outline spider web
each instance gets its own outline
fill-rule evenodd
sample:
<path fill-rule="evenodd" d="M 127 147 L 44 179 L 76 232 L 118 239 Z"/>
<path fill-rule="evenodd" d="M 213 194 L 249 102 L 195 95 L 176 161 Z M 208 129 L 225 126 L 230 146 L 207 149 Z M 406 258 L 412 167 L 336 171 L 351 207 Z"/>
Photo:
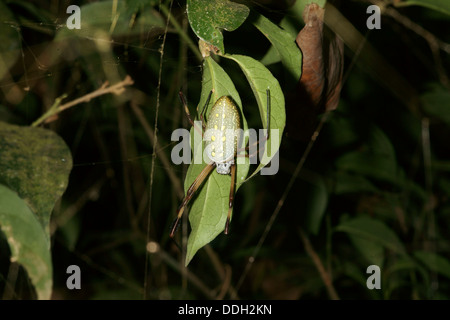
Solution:
<path fill-rule="evenodd" d="M 69 101 L 93 91 L 108 79 L 112 84 L 130 73 L 136 84 L 119 96 L 104 96 L 61 113 L 49 126 L 64 138 L 72 151 L 75 160 L 69 188 L 52 215 L 55 227 L 53 256 L 72 254 L 93 281 L 85 285 L 107 297 L 104 289 L 108 286 L 98 280 L 104 277 L 118 286 L 135 293 L 135 298 L 187 298 L 191 285 L 204 296 L 211 298 L 239 295 L 234 286 L 241 288 L 262 249 L 262 245 L 273 226 L 281 207 L 277 207 L 262 224 L 266 231 L 252 234 L 258 241 L 240 234 L 245 244 L 255 246 L 248 258 L 241 258 L 243 266 L 248 261 L 247 267 L 227 265 L 227 256 L 219 257 L 218 252 L 221 247 L 226 254 L 232 254 L 231 249 L 223 249 L 229 240 L 230 245 L 239 242 L 234 238 L 218 241 L 219 250 L 207 245 L 202 263 L 213 271 L 214 276 L 204 277 L 201 267 L 184 268 L 184 256 L 168 238 L 170 222 L 184 193 L 182 180 L 187 167 L 174 166 L 170 161 L 170 151 L 177 142 L 170 142 L 170 134 L 174 129 L 188 125 L 177 97 L 180 87 L 200 93 L 201 77 L 200 63 L 188 49 L 188 45 L 174 38 L 167 13 L 154 7 L 165 20 L 167 28 L 141 32 L 131 36 L 123 35 L 107 39 L 102 35 L 83 35 L 80 42 L 67 49 L 63 44 L 53 42 L 52 35 L 66 28 L 65 20 L 67 16 L 62 6 L 55 22 L 41 21 L 30 16 L 26 9 L 23 21 L 3 20 L 0 27 L 15 30 L 19 55 L 0 83 L 1 114 L 8 120 L 26 125 L 31 123 L 61 95 L 67 92 Z M 65 266 L 59 261 L 55 264 L 55 296 L 74 298 L 77 294 L 64 292 Z M 305 152 L 302 156 L 289 184 L 276 194 L 275 202 L 284 202 L 309 153 Z M 177 19 L 184 13 L 180 3 L 171 1 L 168 13 Z M 237 204 L 238 208 L 245 208 L 245 197 L 252 198 L 255 204 L 254 187 L 249 187 Z M 423 145 L 429 146 L 429 127 L 425 122 L 422 133 Z M 182 226 L 182 247 L 186 246 L 188 224 L 186 219 Z M 431 159 L 429 148 L 425 148 L 424 154 L 416 153 L 415 158 Z M 179 26 L 188 34 L 188 25 L 185 17 Z M 116 298 L 126 291 L 116 290 Z M 177 286 L 176 294 L 171 293 L 172 286 Z M 431 173 L 427 170 L 426 179 L 431 180 Z M 357 55 L 352 58 L 351 66 L 358 59 Z M 252 217 L 257 220 L 261 210 Z M 133 268 L 126 261 L 137 264 Z"/>

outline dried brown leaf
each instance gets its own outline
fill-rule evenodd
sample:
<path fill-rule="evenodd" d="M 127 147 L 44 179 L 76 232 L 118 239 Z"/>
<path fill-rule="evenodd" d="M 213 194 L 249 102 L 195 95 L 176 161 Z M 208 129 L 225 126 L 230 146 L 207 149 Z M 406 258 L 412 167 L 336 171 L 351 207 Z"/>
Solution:
<path fill-rule="evenodd" d="M 288 134 L 294 138 L 298 138 L 302 140 L 307 140 L 310 138 L 315 126 L 317 115 L 323 112 L 336 109 L 338 105 L 342 83 L 343 67 L 343 41 L 323 24 L 324 18 L 325 10 L 316 4 L 310 4 L 304 9 L 303 18 L 306 24 L 297 36 L 296 41 L 302 52 L 303 59 L 302 66 L 302 75 L 295 92 L 289 98 L 289 102 L 287 106 L 290 122 L 288 122 Z"/>

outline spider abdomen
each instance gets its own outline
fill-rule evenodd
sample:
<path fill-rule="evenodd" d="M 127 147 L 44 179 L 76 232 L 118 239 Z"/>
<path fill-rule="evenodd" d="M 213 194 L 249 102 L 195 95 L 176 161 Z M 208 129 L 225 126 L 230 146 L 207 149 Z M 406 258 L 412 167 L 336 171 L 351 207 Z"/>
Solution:
<path fill-rule="evenodd" d="M 229 165 L 234 163 L 234 157 L 237 149 L 237 145 L 240 126 L 240 117 L 236 106 L 232 100 L 227 96 L 223 96 L 219 98 L 211 109 L 208 117 L 204 135 L 204 140 L 206 141 L 205 152 L 209 159 L 217 164 L 217 172 L 223 174 L 229 174 Z M 219 165 L 226 163 L 225 168 Z"/>

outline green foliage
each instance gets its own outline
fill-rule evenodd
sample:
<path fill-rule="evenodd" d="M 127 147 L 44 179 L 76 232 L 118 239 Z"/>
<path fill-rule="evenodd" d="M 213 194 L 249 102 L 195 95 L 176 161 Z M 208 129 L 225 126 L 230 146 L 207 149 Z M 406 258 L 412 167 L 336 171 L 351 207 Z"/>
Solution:
<path fill-rule="evenodd" d="M 0 52 L 2 53 L 0 56 L 0 79 L 4 77 L 10 67 L 14 65 L 20 55 L 20 46 L 19 35 L 16 29 L 12 28 L 7 28 L 1 32 L 0 37 Z M 4 3 L 0 1 L 0 21 L 9 21 L 12 25 L 14 22 L 14 17 L 12 13 Z"/>
<path fill-rule="evenodd" d="M 422 104 L 424 112 L 434 120 L 439 121 L 443 121 L 449 124 L 450 122 L 450 92 L 446 88 L 438 87 L 434 87 L 436 88 L 431 88 L 421 96 Z"/>
<path fill-rule="evenodd" d="M 11 125 L 0 121 L 0 184 L 0 227 L 5 234 L 11 250 L 11 259 L 22 265 L 28 273 L 34 285 L 39 299 L 49 299 L 52 291 L 52 269 L 50 247 L 50 237 L 49 226 L 51 213 L 56 201 L 61 197 L 68 184 L 68 178 L 72 165 L 72 160 L 70 152 L 62 139 L 53 132 L 42 128 L 34 128 Z"/>
<path fill-rule="evenodd" d="M 25 201 L 19 197 L 16 193 L 7 187 L 0 184 L 0 222 L 1 220 L 0 228 L 5 235 L 10 247 L 11 253 L 11 261 L 17 262 L 25 268 L 34 286 L 39 299 L 50 299 L 52 291 L 52 267 L 51 256 L 49 248 L 49 240 L 42 227 L 36 217 L 30 209 Z"/>
<path fill-rule="evenodd" d="M 280 145 L 285 123 L 284 96 L 277 80 L 263 64 L 253 58 L 242 55 L 224 55 L 223 37 L 220 30 L 224 29 L 230 31 L 237 29 L 246 19 L 249 12 L 247 7 L 228 1 L 193 1 L 187 1 L 187 10 L 190 25 L 201 41 L 205 41 L 219 49 L 218 53 L 224 57 L 237 62 L 247 79 L 255 97 L 259 108 L 263 128 L 270 130 L 275 129 L 279 134 L 275 143 L 276 149 L 271 148 L 272 137 L 270 135 L 266 142 L 266 151 L 258 166 L 248 179 L 257 174 L 275 155 Z M 213 240 L 224 229 L 229 206 L 229 194 L 231 178 L 214 172 L 207 180 L 190 211 L 190 223 L 192 230 L 188 242 L 186 259 L 187 266 L 196 252 L 202 247 Z M 233 98 L 238 105 L 242 115 L 244 132 L 248 129 L 240 99 L 232 81 L 226 73 L 211 57 L 207 56 L 203 65 L 202 98 L 197 109 L 201 111 L 209 92 L 213 92 L 211 102 L 203 114 L 208 115 L 209 109 L 220 96 L 227 95 Z M 300 51 L 295 45 L 294 40 L 277 27 L 261 16 L 256 26 L 271 40 L 276 43 L 276 47 L 281 51 L 281 46 L 286 45 L 288 54 L 282 54 L 282 61 L 288 65 L 288 69 L 299 77 L 300 73 L 301 59 Z M 200 165 L 195 163 L 190 166 L 185 183 L 185 192 L 206 165 Z M 246 178 L 249 167 L 249 160 L 242 164 L 237 166 L 237 173 L 236 192 Z M 203 149 L 194 150 L 193 158 L 203 154 Z M 270 100 L 268 103 L 267 91 L 270 90 Z M 269 124 L 265 123 L 270 115 Z M 269 102 L 269 116 L 267 108 Z"/>
<path fill-rule="evenodd" d="M 2 25 L 0 49 L 0 200 L 0 298 L 79 299 L 231 299 L 330 299 L 450 299 L 450 243 L 446 236 L 449 232 L 450 206 L 449 105 L 448 6 L 446 1 L 395 1 L 388 7 L 402 15 L 381 20 L 383 28 L 367 33 L 365 22 L 367 3 L 354 2 L 334 9 L 323 1 L 299 0 L 291 7 L 277 0 L 260 3 L 237 1 L 168 1 L 129 0 L 81 1 L 81 29 L 70 30 L 64 25 L 68 15 L 61 1 L 0 1 Z M 175 128 L 190 128 L 177 94 L 182 89 L 194 118 L 196 107 L 201 111 L 211 90 L 213 95 L 205 111 L 206 121 L 211 107 L 221 95 L 231 96 L 239 109 L 244 129 L 280 129 L 277 141 L 267 141 L 269 156 L 256 164 L 238 163 L 235 199 L 230 234 L 223 236 L 231 178 L 213 171 L 196 193 L 185 211 L 185 221 L 173 240 L 169 238 L 170 225 L 186 191 L 206 164 L 176 165 L 171 160 L 171 151 L 178 141 L 169 141 Z M 294 41 L 303 21 L 301 16 L 306 3 L 318 3 L 328 9 L 327 26 L 337 32 L 347 46 L 342 94 L 338 108 L 326 116 L 316 113 L 311 121 L 326 121 L 309 150 L 309 142 L 294 138 L 305 122 L 305 102 L 296 100 L 294 91 L 301 73 L 302 54 Z M 130 74 L 135 84 L 119 91 L 85 99 L 35 127 L 30 126 L 53 106 L 61 106 L 99 90 L 106 81 L 113 86 Z M 73 263 L 81 267 L 82 290 L 68 290 L 66 268 Z M 381 291 L 366 288 L 367 266 L 374 264 L 381 267 Z M 261 170 L 278 150 L 281 170 L 274 176 L 261 176 Z M 267 88 L 270 92 L 269 124 L 267 120 Z M 194 157 L 203 151 L 202 145 L 192 152 Z M 191 140 L 199 132 L 191 128 Z M 401 16 L 415 25 L 402 23 Z M 20 268 L 17 277 L 11 269 Z"/>
<path fill-rule="evenodd" d="M 288 32 L 274 24 L 269 19 L 259 14 L 258 17 L 254 24 L 268 39 L 275 49 L 283 65 L 291 75 L 293 79 L 300 79 L 301 73 L 301 68 L 302 58 L 295 43 L 295 37 Z"/>
<path fill-rule="evenodd" d="M 225 53 L 222 30 L 233 31 L 237 29 L 246 19 L 248 17 L 249 11 L 247 6 L 226 0 L 188 0 L 186 6 L 189 22 L 192 29 L 199 38 L 216 47 L 220 50 L 221 53 Z"/>
<path fill-rule="evenodd" d="M 104 41 L 108 41 L 110 36 L 137 36 L 144 32 L 150 32 L 155 28 L 163 28 L 165 24 L 163 19 L 152 9 L 143 11 L 130 28 L 130 22 L 134 20 L 134 15 L 139 11 L 142 4 L 132 1 L 128 2 L 124 1 L 107 0 L 107 1 L 94 2 L 81 6 L 80 15 L 82 18 L 82 24 L 80 29 L 74 29 L 62 28 L 55 37 L 55 40 L 62 40 L 69 37 L 88 38 L 94 39 L 99 42 Z M 154 4 L 157 1 L 147 1 Z"/>
<path fill-rule="evenodd" d="M 61 196 L 67 187 L 69 174 L 72 167 L 72 160 L 70 152 L 63 140 L 53 132 L 40 128 L 32 128 L 8 124 L 0 121 L 0 165 L 2 169 L 0 173 L 0 182 L 15 190 L 21 198 L 25 200 L 28 205 L 35 214 L 46 232 L 46 238 L 50 239 L 49 228 L 50 216 L 55 203 Z"/>
<path fill-rule="evenodd" d="M 336 227 L 336 231 L 342 231 L 357 236 L 366 240 L 369 242 L 379 244 L 397 253 L 401 254 L 405 254 L 405 249 L 401 242 L 393 231 L 389 228 L 383 223 L 379 221 L 365 217 L 356 218 L 349 221 L 345 221 Z M 367 249 L 363 251 L 367 253 Z"/>
<path fill-rule="evenodd" d="M 284 96 L 277 80 L 270 72 L 270 71 L 259 62 L 250 57 L 241 55 L 226 55 L 226 57 L 237 62 L 247 79 L 256 98 L 258 105 L 262 123 L 264 128 L 269 130 L 269 138 L 266 142 L 266 147 L 267 151 L 262 159 L 260 159 L 260 163 L 257 168 L 248 179 L 257 174 L 264 166 L 268 164 L 275 155 L 281 142 L 285 125 L 285 106 Z M 278 131 L 278 139 L 275 143 L 276 149 L 271 149 L 273 137 L 270 134 L 270 130 Z M 270 90 L 270 96 L 269 125 L 267 125 L 267 89 Z"/>
<path fill-rule="evenodd" d="M 189 215 L 190 223 L 192 230 L 188 241 L 186 259 L 186 266 L 199 249 L 211 241 L 224 230 L 225 223 L 228 212 L 228 203 L 231 180 L 231 176 L 219 174 L 214 170 L 208 179 L 203 184 L 190 210 Z M 211 101 L 204 112 L 205 116 L 209 114 L 209 110 L 217 99 L 224 95 L 232 97 L 243 115 L 243 109 L 241 100 L 230 78 L 225 72 L 211 57 L 207 57 L 204 62 L 203 68 L 202 93 L 200 101 L 198 106 L 198 110 L 202 110 L 205 105 L 208 95 L 212 91 Z M 197 177 L 207 163 L 197 164 L 193 162 L 188 169 L 184 185 L 185 192 Z M 236 192 L 247 177 L 249 167 L 249 162 L 247 159 L 244 164 L 237 163 L 236 184 Z M 199 144 L 199 150 L 193 150 L 193 158 L 200 156 L 203 162 L 203 149 Z M 247 130 L 248 128 L 246 119 L 242 116 L 243 129 Z M 190 134 L 193 135 L 196 133 L 193 127 Z"/>
<path fill-rule="evenodd" d="M 400 2 L 396 5 L 403 6 L 411 6 L 415 5 L 424 7 L 439 11 L 448 15 L 450 15 L 450 4 L 448 1 L 444 0 L 405 0 Z"/>

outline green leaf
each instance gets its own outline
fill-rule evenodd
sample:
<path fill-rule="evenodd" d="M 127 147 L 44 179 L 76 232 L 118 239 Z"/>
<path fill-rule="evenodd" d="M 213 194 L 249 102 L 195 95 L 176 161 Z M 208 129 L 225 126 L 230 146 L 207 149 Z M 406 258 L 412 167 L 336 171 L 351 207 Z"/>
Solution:
<path fill-rule="evenodd" d="M 230 175 L 223 175 L 219 174 L 214 170 L 206 179 L 202 185 L 197 191 L 197 195 L 194 199 L 189 212 L 189 216 L 190 224 L 192 229 L 188 240 L 186 260 L 186 266 L 191 260 L 199 249 L 211 241 L 224 230 L 226 219 L 228 212 L 228 205 L 231 181 Z M 210 108 L 220 97 L 225 95 L 231 97 L 239 108 L 244 131 L 247 130 L 247 123 L 242 111 L 242 104 L 238 93 L 235 88 L 233 83 L 224 70 L 210 57 L 206 57 L 204 61 L 201 99 L 198 106 L 198 110 L 202 111 L 209 93 L 214 89 L 211 100 L 204 113 L 207 121 Z M 249 162 L 247 158 L 237 159 L 237 168 L 235 189 L 235 193 L 244 181 L 247 176 L 249 168 Z M 187 173 L 184 187 L 186 191 L 206 165 L 206 163 L 196 164 L 194 161 L 189 167 Z M 197 147 L 193 152 L 193 161 L 199 155 L 203 162 L 203 148 L 201 144 L 197 146 L 192 142 L 192 146 Z M 197 134 L 193 127 L 191 130 L 191 137 Z M 242 159 L 244 163 L 240 163 Z"/>
<path fill-rule="evenodd" d="M 407 6 L 416 5 L 428 8 L 450 15 L 450 2 L 447 0 L 405 0 L 397 3 L 393 2 L 397 6 Z"/>
<path fill-rule="evenodd" d="M 274 46 L 271 46 L 266 53 L 260 60 L 261 63 L 266 66 L 277 63 L 281 61 L 281 59 L 278 52 L 277 51 Z"/>
<path fill-rule="evenodd" d="M 16 23 L 13 15 L 4 2 L 0 2 L 0 19 L 2 26 L 2 30 L 0 33 L 0 78 L 1 80 L 12 66 L 13 66 L 20 55 L 20 35 L 18 30 L 18 26 L 13 25 Z"/>
<path fill-rule="evenodd" d="M 413 256 L 423 264 L 430 270 L 438 273 L 450 279 L 450 261 L 447 259 L 433 252 L 425 251 L 416 251 Z"/>
<path fill-rule="evenodd" d="M 11 252 L 11 261 L 21 264 L 26 270 L 36 290 L 37 295 L 39 299 L 50 299 L 53 285 L 52 268 L 51 258 L 48 239 L 44 230 L 41 225 L 24 200 L 19 197 L 17 193 L 0 183 L 0 227 L 7 239 Z"/>
<path fill-rule="evenodd" d="M 255 27 L 263 33 L 271 43 L 278 53 L 284 66 L 289 72 L 295 80 L 299 80 L 301 75 L 302 65 L 302 57 L 301 52 L 295 41 L 295 36 L 293 36 L 288 32 L 279 27 L 260 14 L 254 22 Z"/>
<path fill-rule="evenodd" d="M 236 29 L 245 21 L 249 14 L 249 9 L 244 5 L 226 0 L 187 0 L 187 12 L 190 25 L 195 34 L 201 39 L 219 49 L 221 53 L 225 53 L 224 47 L 222 30 L 233 31 Z"/>
<path fill-rule="evenodd" d="M 223 55 L 227 58 L 237 62 L 247 79 L 250 85 L 257 102 L 263 126 L 265 129 L 269 129 L 269 137 L 265 144 L 265 149 L 264 156 L 260 159 L 260 163 L 253 173 L 246 179 L 248 180 L 258 173 L 261 169 L 269 163 L 276 154 L 281 143 L 286 120 L 284 96 L 278 81 L 264 65 L 258 61 L 250 57 L 241 55 Z M 267 125 L 267 89 L 270 90 L 269 128 Z"/>
<path fill-rule="evenodd" d="M 366 240 L 374 242 L 379 244 L 397 253 L 405 254 L 405 249 L 403 245 L 398 238 L 394 231 L 393 231 L 381 221 L 366 217 L 358 217 L 341 223 L 336 227 L 336 231 L 345 232 L 353 236 L 364 238 Z"/>
<path fill-rule="evenodd" d="M 34 213 L 49 237 L 49 224 L 51 213 L 56 201 L 60 198 L 66 188 L 72 164 L 72 160 L 70 152 L 64 141 L 53 131 L 41 128 L 18 126 L 0 122 L 0 182 L 16 192 L 24 200 Z"/>
<path fill-rule="evenodd" d="M 297 19 L 293 17 L 302 16 L 296 14 L 295 8 L 298 0 L 294 6 L 290 8 L 286 16 L 280 21 L 279 26 L 282 30 L 286 33 L 295 41 L 297 35 L 301 27 L 300 25 L 296 25 L 292 23 L 292 19 Z M 272 45 L 260 61 L 262 63 L 265 65 L 268 65 L 282 61 L 277 49 Z M 301 50 L 300 53 L 301 56 Z M 300 68 L 301 70 L 301 65 Z"/>

